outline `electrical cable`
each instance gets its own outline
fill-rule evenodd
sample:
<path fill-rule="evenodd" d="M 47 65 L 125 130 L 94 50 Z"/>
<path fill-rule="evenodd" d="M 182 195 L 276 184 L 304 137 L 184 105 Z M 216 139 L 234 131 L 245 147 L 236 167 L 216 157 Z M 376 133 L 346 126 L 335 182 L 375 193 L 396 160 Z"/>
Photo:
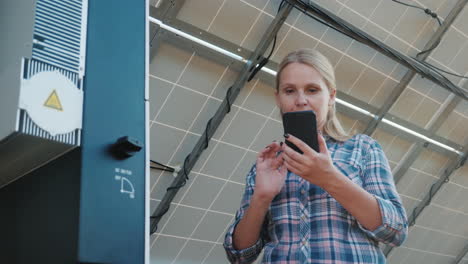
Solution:
<path fill-rule="evenodd" d="M 425 61 L 419 61 L 421 62 L 427 66 L 437 71 L 443 72 L 450 75 L 461 78 L 468 79 L 468 76 L 465 76 L 461 75 L 451 72 L 447 71 L 435 66 L 435 65 L 429 63 Z"/>
<path fill-rule="evenodd" d="M 444 75 L 439 71 L 432 67 L 429 67 L 418 59 L 404 55 L 390 47 L 385 46 L 382 42 L 356 29 L 352 25 L 348 25 L 345 21 L 340 18 L 328 13 L 328 11 L 323 12 L 321 8 L 313 6 L 312 4 L 308 4 L 301 0 L 294 1 L 300 3 L 301 8 L 290 0 L 284 0 L 309 17 L 319 22 L 332 28 L 337 31 L 365 44 L 383 52 L 385 54 L 390 54 L 405 66 L 412 69 L 422 75 L 430 76 L 431 79 L 438 84 L 446 88 L 466 100 L 468 100 L 468 92 L 455 85 Z M 311 11 L 315 15 L 312 15 L 307 11 Z"/>
<path fill-rule="evenodd" d="M 251 70 L 253 69 L 252 73 L 250 75 L 247 80 L 247 82 L 250 82 L 258 72 L 259 71 L 267 64 L 271 57 L 275 48 L 277 40 L 277 34 L 275 34 L 272 45 L 272 47 L 269 54 L 266 58 L 263 58 L 261 62 L 253 68 Z M 278 8 L 277 12 L 278 14 L 286 0 L 282 0 Z"/>
<path fill-rule="evenodd" d="M 307 16 L 321 23 L 322 24 L 332 28 L 333 29 L 355 40 L 355 36 L 354 36 L 346 31 L 337 27 L 336 26 L 325 21 L 324 20 L 317 17 L 313 16 L 307 12 L 307 8 L 301 9 L 296 6 L 294 7 L 303 13 Z M 364 36 L 345 25 L 335 21 L 338 25 L 354 33 L 361 38 L 361 41 L 373 46 L 375 46 L 373 42 L 369 40 L 366 36 Z M 378 48 L 390 53 L 398 58 L 403 60 L 404 58 L 400 56 L 396 53 L 382 46 L 378 46 Z M 311 9 L 315 12 L 330 19 L 334 20 L 335 19 L 331 18 L 326 14 L 317 9 Z M 304 5 L 302 6 L 307 7 L 312 8 L 309 5 L 300 0 L 299 1 Z M 295 4 L 290 2 L 289 1 L 289 0 L 285 0 L 287 1 L 291 4 Z"/>
<path fill-rule="evenodd" d="M 151 166 L 150 164 L 150 168 L 155 169 L 161 170 L 163 171 L 174 172 L 175 170 L 174 168 L 160 163 L 156 161 L 152 160 L 150 160 L 150 162 L 155 164 L 157 166 Z"/>
<path fill-rule="evenodd" d="M 439 17 L 437 13 L 428 8 L 418 7 L 420 6 L 413 5 L 399 1 L 400 0 L 392 0 L 392 1 L 400 4 L 403 5 L 414 8 L 419 9 L 423 11 L 428 15 L 432 17 L 432 18 L 437 20 L 439 24 L 440 27 L 442 24 Z"/>
<path fill-rule="evenodd" d="M 191 153 L 186 156 L 182 167 L 183 173 L 183 179 L 181 183 L 177 185 L 168 187 L 166 190 L 166 192 L 179 189 L 185 186 L 188 180 L 189 180 L 187 167 L 189 162 L 191 158 L 194 153 Z M 207 131 L 211 131 L 213 117 L 209 119 L 206 125 L 205 130 L 202 136 L 204 137 L 203 145 L 203 149 L 208 148 L 210 138 Z M 226 102 L 225 106 L 223 110 L 224 110 L 227 115 L 231 110 L 232 103 L 230 99 L 232 91 L 232 85 L 226 92 L 225 98 Z M 164 205 L 164 208 L 156 215 L 151 216 L 150 219 L 158 223 L 165 214 L 169 211 L 170 207 L 170 203 Z M 151 235 L 157 231 L 157 224 L 151 229 Z"/>
<path fill-rule="evenodd" d="M 418 56 L 432 51 L 433 50 L 440 44 L 441 40 L 440 37 L 432 46 L 427 49 L 422 51 L 416 54 L 418 55 L 415 56 Z"/>
<path fill-rule="evenodd" d="M 421 10 L 425 12 L 428 15 L 437 21 L 440 27 L 442 24 L 442 23 L 437 13 L 428 8 L 424 8 L 399 1 L 400 0 L 392 0 L 392 1 L 400 4 L 403 5 Z M 429 52 L 433 50 L 439 45 L 441 40 L 440 41 L 440 37 L 432 46 L 427 49 L 420 52 L 416 55 L 418 56 L 425 53 Z"/>
<path fill-rule="evenodd" d="M 296 4 L 290 2 L 289 0 L 284 0 L 295 7 L 294 8 L 301 12 L 307 16 L 328 27 L 330 27 L 339 32 L 349 37 L 354 39 L 354 36 L 343 30 L 338 28 L 331 24 L 326 22 L 323 20 L 319 18 L 313 16 L 308 13 L 306 8 L 302 9 L 301 9 L 295 5 Z M 311 7 L 309 5 L 301 1 L 298 2 L 300 2 L 304 5 L 302 6 L 307 6 Z"/>
<path fill-rule="evenodd" d="M 427 62 L 418 59 L 418 56 L 425 53 L 429 52 L 433 50 L 440 44 L 441 40 L 440 37 L 431 47 L 418 53 L 415 58 L 420 62 L 433 69 L 434 70 L 446 73 L 447 74 L 461 78 L 468 78 L 468 76 L 465 76 L 459 75 L 455 73 L 446 71 L 431 64 Z M 413 5 L 399 1 L 400 0 L 391 0 L 394 2 L 410 7 L 418 9 L 423 11 L 434 19 L 436 19 L 440 27 L 442 23 L 437 13 L 428 8 L 418 7 L 420 6 Z"/>
<path fill-rule="evenodd" d="M 166 189 L 166 192 L 173 190 L 179 189 L 186 185 L 187 180 L 189 179 L 188 174 L 186 169 L 186 165 L 188 161 L 190 158 L 191 154 L 187 155 L 184 161 L 183 169 L 184 177 L 183 182 L 175 186 L 171 186 Z M 170 204 L 166 204 L 163 209 L 159 214 L 151 216 L 150 218 L 151 220 L 159 222 L 162 217 L 168 212 L 170 208 Z M 155 229 L 151 230 L 151 234 L 153 234 L 157 229 L 157 224 Z"/>
<path fill-rule="evenodd" d="M 438 188 L 442 187 L 441 186 L 438 182 L 434 182 L 436 183 L 433 183 L 429 191 L 429 197 L 427 201 L 423 205 L 421 209 L 417 209 L 419 208 L 418 206 L 414 208 L 411 217 L 411 221 L 408 226 L 412 226 L 415 225 L 416 221 L 416 211 L 418 210 L 421 212 L 424 208 L 430 204 L 435 194 L 434 188 L 439 184 Z M 466 152 L 460 159 L 453 169 L 453 171 L 457 170 L 465 165 L 466 162 L 468 158 L 468 154 Z M 449 169 L 445 169 L 443 175 L 447 175 L 444 180 L 444 183 L 449 183 L 450 179 L 449 175 L 452 173 L 447 170 Z"/>

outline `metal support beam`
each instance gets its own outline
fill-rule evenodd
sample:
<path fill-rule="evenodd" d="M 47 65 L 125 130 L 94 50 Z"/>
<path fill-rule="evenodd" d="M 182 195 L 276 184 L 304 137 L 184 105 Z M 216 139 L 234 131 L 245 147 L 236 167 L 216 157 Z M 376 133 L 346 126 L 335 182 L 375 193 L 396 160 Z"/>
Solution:
<path fill-rule="evenodd" d="M 153 214 L 151 221 L 151 232 L 154 233 L 157 229 L 157 225 L 163 214 L 168 211 L 171 202 L 174 198 L 180 186 L 185 182 L 186 176 L 189 174 L 202 152 L 207 147 L 208 141 L 215 132 L 223 119 L 230 109 L 230 102 L 234 102 L 240 91 L 245 85 L 249 77 L 256 66 L 263 58 L 263 54 L 265 53 L 273 39 L 288 16 L 292 9 L 292 5 L 286 3 L 271 23 L 256 48 L 247 61 L 234 84 L 228 91 L 224 100 L 211 120 L 208 122 L 207 129 L 200 138 L 193 149 L 190 155 L 186 159 L 184 163 L 183 168 L 176 177 Z"/>
<path fill-rule="evenodd" d="M 151 6 L 149 12 L 150 16 L 158 19 L 166 23 L 169 22 L 176 17 L 181 8 L 185 2 L 185 0 L 160 0 L 162 1 L 158 8 Z M 159 25 L 152 23 L 150 27 L 150 60 L 155 56 L 156 52 L 159 47 L 160 43 L 161 43 L 158 37 L 161 31 L 161 29 Z"/>
<path fill-rule="evenodd" d="M 457 159 L 453 159 L 451 163 L 447 166 L 443 173 L 440 177 L 431 187 L 429 191 L 418 205 L 414 209 L 412 213 L 408 219 L 409 226 L 413 226 L 416 220 L 425 208 L 431 203 L 432 199 L 444 184 L 449 181 L 449 177 L 459 168 L 464 165 L 467 159 L 468 155 L 468 144 L 467 142 L 463 150 L 463 155 L 459 156 Z M 384 253 L 387 257 L 394 247 L 387 246 L 384 250 Z"/>
<path fill-rule="evenodd" d="M 467 256 L 468 250 L 468 243 L 463 250 L 458 254 L 454 262 L 454 264 L 459 264 L 464 257 Z M 464 85 L 466 87 L 468 87 L 468 81 L 467 79 Z"/>
<path fill-rule="evenodd" d="M 468 245 L 466 245 L 464 249 L 457 256 L 454 262 L 453 263 L 453 264 L 457 264 L 461 263 L 461 260 L 467 255 L 468 251 Z"/>
<path fill-rule="evenodd" d="M 200 43 L 180 34 L 176 31 L 172 32 L 166 27 L 162 27 L 159 35 L 159 41 L 168 43 L 174 46 L 190 52 L 194 51 L 199 55 L 223 65 L 229 65 L 235 70 L 240 72 L 245 65 L 245 61 L 237 60 L 229 56 Z M 188 35 L 220 48 L 237 56 L 240 58 L 249 58 L 253 52 L 211 33 L 179 19 L 173 19 L 171 22 L 165 23 L 168 27 L 176 29 Z"/>
<path fill-rule="evenodd" d="M 441 107 L 441 109 L 443 109 L 440 113 L 434 118 L 433 119 L 433 123 L 432 120 L 429 123 L 429 128 L 428 130 L 435 133 L 442 125 L 446 120 L 449 114 L 453 112 L 453 111 L 461 101 L 461 98 L 457 97 L 453 94 L 450 94 L 446 101 L 448 103 L 444 103 Z M 463 87 L 468 90 L 468 83 L 467 81 Z"/>
<path fill-rule="evenodd" d="M 395 183 L 396 185 L 406 173 L 409 169 L 411 165 L 415 162 L 419 155 L 423 150 L 425 148 L 427 148 L 428 144 L 427 142 L 423 143 L 420 142 L 413 144 L 407 153 L 403 156 L 402 160 L 398 163 L 394 170 L 393 175 Z"/>
<path fill-rule="evenodd" d="M 394 179 L 397 184 L 401 179 L 403 177 L 420 154 L 425 148 L 428 148 L 429 142 L 418 142 L 412 146 L 410 150 L 405 156 L 401 162 L 396 166 L 394 173 Z M 429 127 L 428 131 L 434 134 L 441 126 L 448 116 L 455 108 L 461 101 L 461 98 L 454 96 L 456 95 L 451 94 L 451 96 L 447 99 L 447 103 L 443 106 L 443 111 L 439 112 L 438 116 L 434 120 Z M 391 252 L 392 248 L 388 246 L 384 250 L 386 257 Z M 468 82 L 466 82 L 464 86 L 468 86 Z"/>
<path fill-rule="evenodd" d="M 179 34 L 170 31 L 162 27 L 160 34 L 160 40 L 182 49 L 190 51 L 194 51 L 199 55 L 223 65 L 230 65 L 230 69 L 240 72 L 245 64 L 245 59 L 242 61 L 234 59 L 225 54 L 219 52 L 211 48 L 184 37 Z M 218 47 L 235 55 L 241 58 L 249 58 L 254 53 L 251 51 L 238 45 L 183 21 L 176 19 L 166 25 L 179 30 L 202 41 Z M 275 77 L 272 75 L 263 71 L 259 71 L 256 77 L 274 86 L 275 81 Z M 277 63 L 270 60 L 265 67 L 271 69 L 277 69 Z"/>
<path fill-rule="evenodd" d="M 394 174 L 394 179 L 397 184 L 422 151 L 429 146 L 429 142 L 416 142 L 412 147 L 395 169 Z M 452 94 L 450 98 L 448 98 L 448 103 L 444 108 L 444 109 L 435 120 L 429 128 L 428 131 L 433 136 L 436 132 L 446 120 L 448 116 L 461 101 L 460 97 L 457 97 Z"/>
<path fill-rule="evenodd" d="M 149 9 L 153 9 L 153 11 L 150 11 L 150 15 L 158 18 L 165 21 L 169 21 L 171 19 L 176 17 L 177 13 L 178 13 L 185 2 L 185 0 L 160 0 L 160 4 L 156 7 L 151 5 Z"/>
<path fill-rule="evenodd" d="M 389 97 L 383 105 L 375 115 L 375 117 L 368 125 L 364 131 L 364 134 L 372 135 L 383 118 L 385 116 L 401 95 L 405 89 L 412 80 L 416 74 L 416 72 L 412 70 L 408 70 L 401 80 L 395 87 Z M 459 0 L 446 18 L 443 23 L 434 34 L 424 47 L 423 50 L 427 50 L 429 49 L 441 41 L 442 38 L 464 7 L 468 1 L 468 0 Z M 424 62 L 433 50 L 420 54 L 418 54 L 416 58 Z"/>
<path fill-rule="evenodd" d="M 421 75 L 437 84 L 461 97 L 466 100 L 468 100 L 468 92 L 462 89 L 453 83 L 437 71 L 413 58 L 402 53 L 392 48 L 373 37 L 322 7 L 313 1 L 309 1 L 307 4 L 300 0 L 285 0 L 289 3 L 293 3 L 298 8 L 305 11 L 311 16 L 322 22 L 326 23 L 339 31 L 360 42 L 378 51 L 384 55 Z M 467 0 L 462 0 L 463 4 L 466 4 Z"/>

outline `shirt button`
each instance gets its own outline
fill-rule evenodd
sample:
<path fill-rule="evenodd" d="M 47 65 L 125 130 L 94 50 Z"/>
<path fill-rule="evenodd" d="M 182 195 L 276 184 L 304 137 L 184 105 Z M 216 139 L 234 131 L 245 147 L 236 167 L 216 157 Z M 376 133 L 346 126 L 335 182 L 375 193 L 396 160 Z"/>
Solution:
<path fill-rule="evenodd" d="M 307 216 L 303 214 L 301 217 L 301 218 L 304 222 L 307 218 L 305 217 Z"/>
<path fill-rule="evenodd" d="M 301 191 L 302 196 L 303 194 L 304 196 L 306 192 L 303 188 Z"/>

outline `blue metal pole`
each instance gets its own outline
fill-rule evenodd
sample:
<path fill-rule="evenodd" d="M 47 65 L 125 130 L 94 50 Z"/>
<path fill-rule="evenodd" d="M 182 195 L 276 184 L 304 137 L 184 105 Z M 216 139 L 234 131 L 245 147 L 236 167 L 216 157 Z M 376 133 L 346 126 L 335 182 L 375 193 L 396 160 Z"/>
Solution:
<path fill-rule="evenodd" d="M 84 87 L 85 91 L 82 145 L 80 220 L 78 261 L 87 263 L 144 263 L 146 238 L 145 225 L 146 218 L 145 211 L 145 127 L 147 123 L 145 118 L 146 24 L 146 1 L 110 0 L 90 0 L 88 14 L 87 57 Z M 130 147 L 131 156 L 127 158 L 111 151 L 124 151 Z M 110 148 L 121 137 L 129 137 L 120 147 Z M 133 144 L 143 147 L 140 151 L 131 148 Z"/>

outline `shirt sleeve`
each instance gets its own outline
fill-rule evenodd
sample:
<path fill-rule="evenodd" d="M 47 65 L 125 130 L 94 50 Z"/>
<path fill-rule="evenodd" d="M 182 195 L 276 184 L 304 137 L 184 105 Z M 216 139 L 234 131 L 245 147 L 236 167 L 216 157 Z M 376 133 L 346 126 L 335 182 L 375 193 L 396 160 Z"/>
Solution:
<path fill-rule="evenodd" d="M 369 137 L 370 141 L 369 147 L 363 156 L 364 161 L 363 170 L 363 188 L 374 196 L 379 204 L 382 220 L 382 224 L 373 231 L 367 230 L 358 221 L 358 226 L 368 235 L 378 241 L 393 246 L 398 246 L 402 244 L 407 237 L 408 229 L 408 223 L 407 216 L 400 197 L 397 192 L 389 164 L 387 159 L 379 143 Z"/>
<path fill-rule="evenodd" d="M 256 166 L 254 165 L 247 176 L 246 183 L 245 191 L 242 199 L 240 209 L 236 213 L 235 219 L 233 224 L 229 228 L 225 236 L 225 240 L 223 245 L 226 251 L 230 263 L 242 264 L 247 263 L 251 263 L 255 261 L 260 254 L 263 248 L 265 242 L 267 229 L 267 223 L 263 223 L 261 232 L 260 237 L 255 244 L 248 248 L 240 250 L 236 250 L 233 246 L 233 235 L 235 228 L 240 221 L 243 217 L 250 203 L 254 189 L 255 181 L 256 170 Z"/>

